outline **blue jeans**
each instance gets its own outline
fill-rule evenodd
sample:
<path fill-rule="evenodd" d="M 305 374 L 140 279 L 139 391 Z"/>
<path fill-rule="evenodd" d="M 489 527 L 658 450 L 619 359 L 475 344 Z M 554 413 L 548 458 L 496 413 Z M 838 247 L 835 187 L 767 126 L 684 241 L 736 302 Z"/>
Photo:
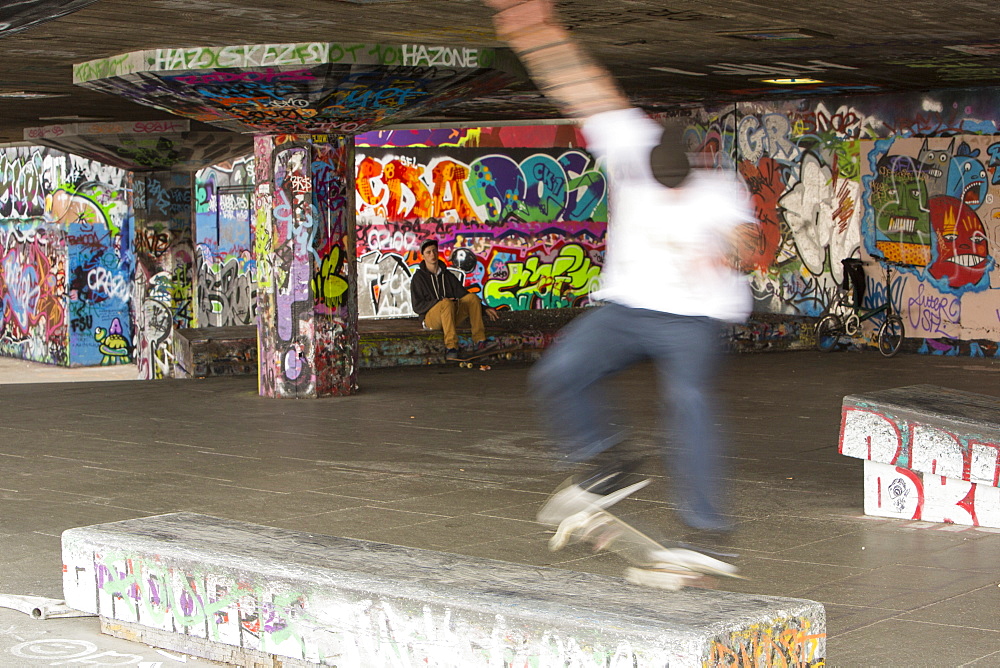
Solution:
<path fill-rule="evenodd" d="M 623 441 L 625 434 L 612 424 L 612 413 L 605 396 L 602 380 L 646 359 L 654 361 L 658 374 L 664 423 L 671 426 L 676 438 L 676 453 L 669 453 L 665 437 L 659 450 L 667 471 L 672 469 L 681 520 L 696 529 L 725 530 L 731 527 L 719 510 L 725 467 L 724 443 L 715 421 L 714 380 L 720 366 L 722 322 L 710 318 L 679 315 L 629 307 L 611 303 L 579 317 L 568 325 L 534 368 L 529 378 L 533 395 L 566 460 L 573 462 L 585 462 Z"/>

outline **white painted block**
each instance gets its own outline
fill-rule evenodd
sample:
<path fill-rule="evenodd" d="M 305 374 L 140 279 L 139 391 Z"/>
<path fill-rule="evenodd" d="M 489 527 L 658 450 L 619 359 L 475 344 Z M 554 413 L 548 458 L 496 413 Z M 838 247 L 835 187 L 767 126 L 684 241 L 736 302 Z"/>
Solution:
<path fill-rule="evenodd" d="M 844 455 L 911 470 L 917 473 L 943 477 L 953 480 L 1000 487 L 1000 398 L 929 385 L 915 385 L 844 397 L 839 450 Z M 942 508 L 954 505 L 954 495 L 961 493 L 959 487 L 946 485 L 946 491 L 935 488 L 934 493 L 940 493 Z M 953 513 L 934 505 L 932 512 Z"/>
<path fill-rule="evenodd" d="M 892 420 L 875 411 L 844 407 L 840 444 L 840 453 L 844 455 L 889 464 L 897 463 L 902 447 L 902 438 L 898 427 Z"/>
<path fill-rule="evenodd" d="M 903 468 L 866 460 L 864 464 L 864 508 L 867 515 L 941 523 L 1000 528 L 1000 489 L 989 485 L 916 472 Z"/>
<path fill-rule="evenodd" d="M 912 470 L 959 480 L 963 479 L 963 471 L 964 459 L 963 449 L 956 436 L 930 425 L 918 424 L 912 424 L 910 428 L 912 443 L 912 454 L 910 463 L 908 467 Z"/>
<path fill-rule="evenodd" d="M 864 504 L 865 514 L 876 516 L 916 520 L 921 519 L 921 507 L 923 500 L 922 480 L 920 474 L 887 464 L 864 460 Z"/>

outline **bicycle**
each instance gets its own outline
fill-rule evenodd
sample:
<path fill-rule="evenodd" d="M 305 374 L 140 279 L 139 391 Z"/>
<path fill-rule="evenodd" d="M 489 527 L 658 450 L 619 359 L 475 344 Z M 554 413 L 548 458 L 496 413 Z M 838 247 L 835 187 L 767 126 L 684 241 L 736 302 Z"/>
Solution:
<path fill-rule="evenodd" d="M 871 256 L 886 265 L 886 301 L 873 309 L 865 309 L 861 306 L 864 294 L 863 269 L 864 261 L 854 258 L 848 258 L 842 261 L 845 271 L 845 283 L 838 287 L 838 292 L 830 306 L 818 322 L 816 328 L 817 347 L 820 351 L 829 352 L 836 348 L 844 336 L 853 337 L 861 330 L 861 323 L 881 314 L 885 314 L 885 319 L 876 331 L 876 342 L 879 352 L 886 357 L 893 357 L 900 349 L 906 333 L 902 318 L 894 311 L 891 298 L 891 268 L 907 266 L 878 256 Z M 853 284 L 853 296 L 847 288 L 848 281 Z"/>

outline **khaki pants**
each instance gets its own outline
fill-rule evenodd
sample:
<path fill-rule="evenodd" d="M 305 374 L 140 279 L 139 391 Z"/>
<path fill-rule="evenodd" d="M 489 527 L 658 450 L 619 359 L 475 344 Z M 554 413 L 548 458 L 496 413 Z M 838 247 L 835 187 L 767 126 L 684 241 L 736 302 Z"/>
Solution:
<path fill-rule="evenodd" d="M 482 312 L 482 304 L 476 295 L 470 293 L 456 301 L 445 299 L 438 302 L 424 315 L 424 323 L 427 328 L 433 330 L 442 330 L 446 347 L 450 349 L 458 349 L 456 326 L 468 321 L 471 329 L 474 343 L 483 342 L 486 338 Z"/>

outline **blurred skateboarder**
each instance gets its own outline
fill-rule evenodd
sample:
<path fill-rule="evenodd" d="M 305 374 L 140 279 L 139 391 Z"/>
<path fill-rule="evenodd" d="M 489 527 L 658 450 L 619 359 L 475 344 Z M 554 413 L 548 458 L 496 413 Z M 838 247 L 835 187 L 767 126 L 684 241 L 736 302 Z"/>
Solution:
<path fill-rule="evenodd" d="M 631 105 L 608 71 L 590 59 L 554 15 L 552 0 L 482 0 L 496 10 L 494 21 L 498 36 L 517 53 L 540 89 L 563 113 L 580 121 L 590 152 L 602 158 L 609 178 L 609 225 L 601 288 L 594 296 L 606 303 L 572 322 L 532 371 L 531 388 L 567 462 L 591 462 L 590 473 L 571 478 L 539 511 L 539 521 L 559 529 L 560 540 L 587 527 L 614 524 L 588 521 L 647 482 L 633 474 L 639 462 L 625 452 L 625 435 L 613 425 L 601 381 L 645 359 L 656 364 L 664 407 L 664 422 L 676 432 L 676 453 L 660 448 L 666 467 L 674 473 L 680 519 L 707 540 L 733 528 L 720 507 L 724 491 L 724 442 L 713 420 L 714 382 L 719 367 L 725 323 L 745 320 L 753 304 L 745 276 L 737 269 L 741 239 L 756 235 L 756 224 L 743 183 L 735 173 L 691 167 L 678 124 L 664 127 Z M 682 569 L 735 575 L 736 568 L 712 558 L 710 568 L 698 568 L 702 555 L 684 548 L 671 560 Z M 594 542 L 613 540 L 605 535 Z"/>

